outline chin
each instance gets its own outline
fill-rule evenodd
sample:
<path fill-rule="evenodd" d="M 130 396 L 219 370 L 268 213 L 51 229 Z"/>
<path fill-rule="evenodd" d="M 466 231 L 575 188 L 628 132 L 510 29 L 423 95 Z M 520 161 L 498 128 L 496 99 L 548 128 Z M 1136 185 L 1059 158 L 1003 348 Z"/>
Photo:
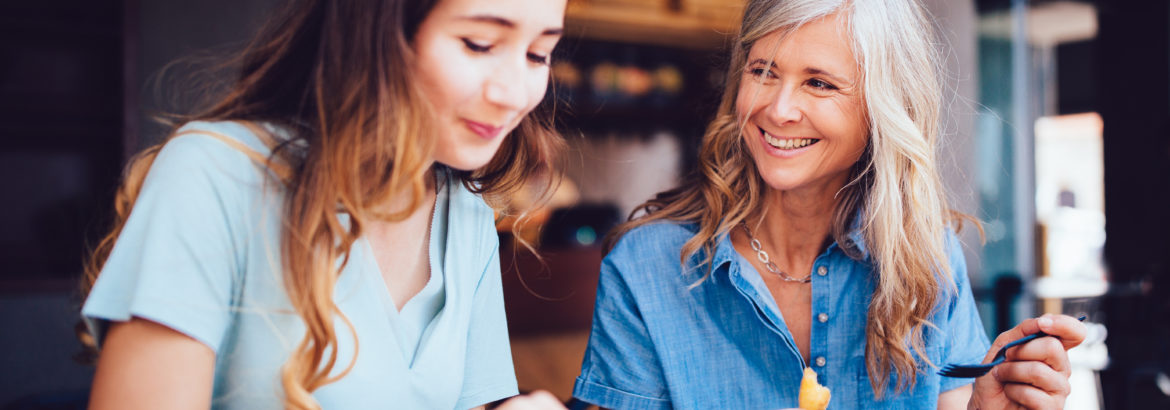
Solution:
<path fill-rule="evenodd" d="M 478 137 L 460 136 L 460 138 L 445 141 L 441 140 L 437 143 L 434 159 L 452 169 L 463 171 L 473 171 L 487 165 L 497 154 L 501 147 L 502 138 L 495 141 L 484 141 Z"/>
<path fill-rule="evenodd" d="M 490 156 L 479 153 L 464 155 L 458 155 L 447 158 L 437 158 L 437 162 L 441 163 L 450 168 L 461 171 L 474 171 L 487 165 L 491 160 L 494 155 L 493 151 Z"/>
<path fill-rule="evenodd" d="M 791 175 L 773 175 L 760 174 L 763 180 L 769 189 L 780 191 L 787 191 L 801 187 L 805 182 L 801 178 Z"/>

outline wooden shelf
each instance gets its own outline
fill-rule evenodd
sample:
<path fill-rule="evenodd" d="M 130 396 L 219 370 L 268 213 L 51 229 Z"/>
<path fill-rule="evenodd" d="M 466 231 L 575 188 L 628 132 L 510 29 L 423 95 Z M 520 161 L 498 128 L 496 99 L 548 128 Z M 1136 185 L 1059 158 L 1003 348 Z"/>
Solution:
<path fill-rule="evenodd" d="M 569 35 L 599 40 L 700 49 L 718 49 L 726 46 L 727 39 L 735 33 L 744 2 L 738 0 L 688 0 L 678 1 L 676 7 L 668 6 L 666 1 L 661 5 L 636 5 L 632 3 L 594 0 L 570 2 L 566 15 L 566 28 Z"/>

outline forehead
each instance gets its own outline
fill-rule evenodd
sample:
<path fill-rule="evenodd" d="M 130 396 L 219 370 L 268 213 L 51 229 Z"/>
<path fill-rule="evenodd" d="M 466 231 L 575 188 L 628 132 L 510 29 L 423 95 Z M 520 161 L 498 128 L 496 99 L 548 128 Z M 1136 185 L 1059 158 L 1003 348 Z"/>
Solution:
<path fill-rule="evenodd" d="M 808 66 L 813 66 L 833 71 L 842 75 L 854 75 L 857 70 L 857 62 L 852 49 L 852 41 L 845 20 L 837 14 L 833 14 L 807 23 L 794 30 L 778 29 L 761 38 L 753 44 L 749 53 L 749 61 L 757 59 L 771 60 L 781 67 L 795 69 L 802 69 Z"/>
<path fill-rule="evenodd" d="M 473 16 L 488 16 L 497 17 L 512 23 L 518 28 L 529 27 L 535 29 L 555 28 L 562 26 L 564 13 L 567 0 L 439 0 L 431 12 L 431 17 L 436 17 L 445 20 L 453 20 Z M 466 22 L 454 21 L 460 24 L 465 24 Z"/>

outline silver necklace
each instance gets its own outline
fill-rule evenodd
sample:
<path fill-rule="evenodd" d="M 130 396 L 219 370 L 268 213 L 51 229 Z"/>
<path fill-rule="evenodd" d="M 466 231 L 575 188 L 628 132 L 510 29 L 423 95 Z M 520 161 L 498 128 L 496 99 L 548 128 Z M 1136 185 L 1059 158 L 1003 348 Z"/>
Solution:
<path fill-rule="evenodd" d="M 783 280 L 787 282 L 810 283 L 812 277 L 811 273 L 807 276 L 803 278 L 796 278 L 791 276 L 779 269 L 777 265 L 771 261 L 768 253 L 763 250 L 761 242 L 755 238 L 752 232 L 748 227 L 746 223 L 741 222 L 741 225 L 750 240 L 751 249 L 756 252 L 757 259 L 766 267 L 769 272 L 776 275 Z"/>

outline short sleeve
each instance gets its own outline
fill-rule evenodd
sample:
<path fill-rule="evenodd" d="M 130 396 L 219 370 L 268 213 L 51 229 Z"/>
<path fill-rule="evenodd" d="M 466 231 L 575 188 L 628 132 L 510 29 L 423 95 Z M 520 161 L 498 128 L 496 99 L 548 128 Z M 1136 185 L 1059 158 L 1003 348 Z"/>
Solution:
<path fill-rule="evenodd" d="M 582 366 L 582 372 L 576 381 L 573 394 L 576 398 L 605 408 L 622 409 L 667 409 L 671 407 L 661 366 L 652 341 L 634 297 L 622 275 L 620 261 L 625 253 L 620 242 L 617 248 L 606 257 L 601 267 L 591 333 Z"/>
<path fill-rule="evenodd" d="M 497 241 L 492 249 L 491 257 L 475 291 L 469 327 L 465 369 L 462 393 L 456 405 L 455 409 L 467 409 L 518 394 L 518 390 L 507 327 Z"/>
<path fill-rule="evenodd" d="M 946 346 L 942 359 L 942 363 L 981 363 L 991 344 L 984 330 L 974 298 L 960 242 L 953 233 L 948 232 L 947 238 L 949 259 L 953 277 L 957 287 L 957 292 L 948 307 Z M 941 381 L 940 392 L 946 392 L 973 383 L 973 379 L 943 377 Z"/>
<path fill-rule="evenodd" d="M 197 134 L 174 137 L 159 152 L 147 175 L 135 204 L 82 310 L 83 317 L 100 345 L 109 321 L 126 321 L 138 317 L 156 322 L 194 338 L 217 352 L 231 321 L 232 297 L 240 271 L 240 262 L 237 256 L 241 242 L 236 238 L 241 210 L 241 175 L 255 171 L 246 156 L 212 137 Z"/>

